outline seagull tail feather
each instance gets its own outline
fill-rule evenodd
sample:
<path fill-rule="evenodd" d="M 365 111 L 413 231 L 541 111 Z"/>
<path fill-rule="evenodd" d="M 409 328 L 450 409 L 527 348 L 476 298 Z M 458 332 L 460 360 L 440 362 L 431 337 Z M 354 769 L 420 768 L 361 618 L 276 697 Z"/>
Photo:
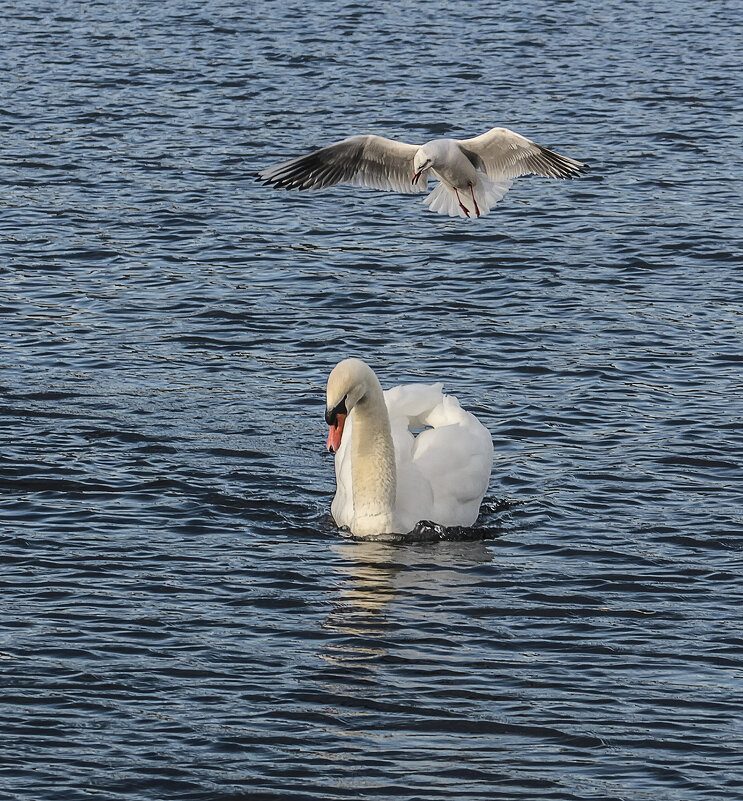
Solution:
<path fill-rule="evenodd" d="M 502 179 L 494 181 L 480 175 L 480 184 L 475 190 L 475 196 L 482 215 L 488 213 L 492 207 L 502 199 L 509 190 L 512 184 L 512 179 Z"/>
<path fill-rule="evenodd" d="M 468 217 L 467 213 L 460 207 L 460 201 L 468 208 L 470 218 L 477 217 L 471 193 L 466 190 L 459 190 L 459 200 L 453 188 L 441 180 L 424 200 L 424 204 L 432 211 L 453 217 Z M 512 183 L 511 179 L 492 181 L 480 174 L 478 184 L 474 189 L 474 196 L 481 216 L 487 214 L 490 210 L 508 191 Z"/>
<path fill-rule="evenodd" d="M 454 189 L 449 186 L 442 181 L 437 184 L 423 202 L 430 210 L 443 215 L 447 215 L 451 217 L 467 217 L 466 213 L 460 208 Z"/>

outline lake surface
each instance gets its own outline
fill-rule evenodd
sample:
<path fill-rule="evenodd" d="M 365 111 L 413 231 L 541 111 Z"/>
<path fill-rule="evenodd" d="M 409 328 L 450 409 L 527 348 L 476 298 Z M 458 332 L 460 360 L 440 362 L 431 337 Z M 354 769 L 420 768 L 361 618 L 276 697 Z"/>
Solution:
<path fill-rule="evenodd" d="M 199 1 L 28 2 L 2 2 L 0 211 L 0 798 L 16 801 L 311 799 L 683 801 L 739 799 L 743 780 L 743 320 L 741 7 L 739 2 L 498 3 L 394 2 L 383 4 Z M 345 356 L 364 357 L 384 384 L 439 380 L 492 431 L 496 457 L 476 540 L 399 545 L 355 542 L 336 530 L 328 513 L 334 488 L 332 457 L 325 452 L 324 384 L 332 365 Z M 416 197 L 347 188 L 307 194 L 277 192 L 254 182 L 258 169 L 349 135 L 367 131 L 418 143 L 440 135 L 471 136 L 502 124 L 593 167 L 578 182 L 522 178 L 486 218 L 473 222 L 434 215 Z"/>

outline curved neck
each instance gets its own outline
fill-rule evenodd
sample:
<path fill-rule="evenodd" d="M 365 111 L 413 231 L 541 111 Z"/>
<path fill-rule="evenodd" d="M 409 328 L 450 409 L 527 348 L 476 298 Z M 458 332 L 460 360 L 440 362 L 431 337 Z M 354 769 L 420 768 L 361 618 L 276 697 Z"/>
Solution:
<path fill-rule="evenodd" d="M 361 536 L 384 533 L 394 533 L 397 529 L 394 517 L 397 483 L 394 448 L 388 414 L 381 387 L 375 377 L 364 397 L 352 408 L 353 423 L 351 447 L 351 458 L 354 517 L 353 533 Z"/>

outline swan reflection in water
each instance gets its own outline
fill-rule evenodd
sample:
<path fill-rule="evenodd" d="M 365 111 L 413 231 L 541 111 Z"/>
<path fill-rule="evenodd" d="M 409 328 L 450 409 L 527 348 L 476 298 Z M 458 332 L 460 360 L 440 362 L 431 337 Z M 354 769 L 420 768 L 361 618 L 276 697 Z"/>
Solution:
<path fill-rule="evenodd" d="M 331 547 L 337 558 L 332 566 L 342 575 L 337 602 L 325 621 L 324 628 L 337 635 L 326 643 L 319 657 L 333 666 L 346 668 L 373 667 L 388 651 L 388 644 L 394 642 L 399 647 L 401 641 L 408 641 L 411 650 L 416 650 L 416 640 L 438 638 L 444 645 L 451 627 L 462 617 L 456 601 L 460 595 L 471 598 L 472 589 L 479 581 L 479 568 L 492 560 L 491 550 L 483 540 L 470 541 L 447 541 L 423 544 L 393 544 L 369 541 L 339 542 Z"/>

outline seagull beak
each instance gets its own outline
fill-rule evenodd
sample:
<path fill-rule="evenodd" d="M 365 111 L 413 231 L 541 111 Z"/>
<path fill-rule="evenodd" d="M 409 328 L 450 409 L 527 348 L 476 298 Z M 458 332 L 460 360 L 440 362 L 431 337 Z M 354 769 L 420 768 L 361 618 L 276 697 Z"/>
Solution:
<path fill-rule="evenodd" d="M 418 181 L 421 175 L 421 171 L 417 171 L 413 176 L 411 183 L 413 185 L 417 184 Z"/>
<path fill-rule="evenodd" d="M 326 444 L 327 450 L 333 453 L 337 452 L 340 446 L 345 421 L 347 414 L 337 413 L 335 423 L 331 424 Z"/>

